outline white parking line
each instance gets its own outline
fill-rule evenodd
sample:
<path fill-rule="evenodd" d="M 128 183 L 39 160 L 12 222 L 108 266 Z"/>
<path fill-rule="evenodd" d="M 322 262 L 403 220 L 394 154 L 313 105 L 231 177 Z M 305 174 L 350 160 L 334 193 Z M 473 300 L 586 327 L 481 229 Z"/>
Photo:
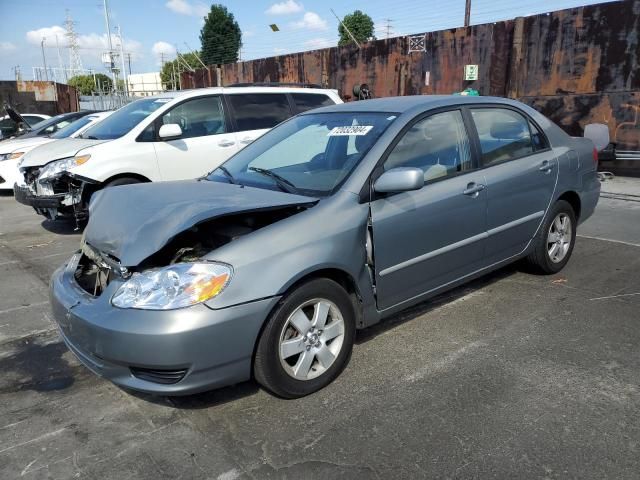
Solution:
<path fill-rule="evenodd" d="M 640 247 L 640 244 L 629 242 L 618 240 L 604 238 L 592 236 L 584 235 L 575 235 L 578 237 L 596 240 L 604 241 L 622 244 L 630 246 L 639 247 Z"/>

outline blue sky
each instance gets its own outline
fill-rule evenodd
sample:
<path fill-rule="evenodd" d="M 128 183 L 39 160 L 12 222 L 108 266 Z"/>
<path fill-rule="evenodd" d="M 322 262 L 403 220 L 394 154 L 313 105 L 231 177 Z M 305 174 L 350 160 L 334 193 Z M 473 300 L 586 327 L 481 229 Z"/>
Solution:
<path fill-rule="evenodd" d="M 396 36 L 461 26 L 464 14 L 464 0 L 243 0 L 219 1 L 234 14 L 243 32 L 242 59 L 250 59 L 337 45 L 337 21 L 329 9 L 341 16 L 360 8 L 374 19 L 378 39 L 386 36 L 388 22 L 390 36 Z M 47 64 L 54 67 L 70 62 L 63 28 L 67 9 L 75 22 L 75 29 L 78 34 L 83 67 L 105 72 L 99 57 L 105 49 L 107 38 L 101 0 L 0 0 L 0 79 L 14 79 L 14 66 L 20 65 L 23 79 L 32 79 L 32 66 L 42 66 L 41 39 L 45 37 L 45 53 Z M 175 50 L 183 52 L 200 47 L 199 36 L 204 14 L 212 3 L 201 0 L 109 0 L 112 30 L 119 24 L 123 34 L 125 52 L 131 53 L 133 74 L 159 70 L 160 53 L 167 59 L 175 58 Z M 599 2 L 586 0 L 472 0 L 472 25 Z M 273 22 L 279 26 L 280 32 L 274 33 L 268 28 Z"/>

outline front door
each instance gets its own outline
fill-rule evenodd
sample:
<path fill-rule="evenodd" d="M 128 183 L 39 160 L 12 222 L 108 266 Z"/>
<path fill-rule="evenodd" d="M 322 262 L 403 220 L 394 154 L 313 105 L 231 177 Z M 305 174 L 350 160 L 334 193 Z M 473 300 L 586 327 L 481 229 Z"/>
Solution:
<path fill-rule="evenodd" d="M 419 120 L 402 135 L 384 163 L 385 170 L 397 167 L 418 167 L 424 171 L 425 184 L 420 190 L 389 195 L 371 200 L 371 211 L 378 308 L 382 310 L 409 300 L 452 282 L 478 269 L 482 262 L 486 232 L 486 192 L 483 175 L 475 166 L 465 123 L 459 109 L 434 114 Z"/>
<path fill-rule="evenodd" d="M 163 180 L 176 180 L 197 178 L 213 170 L 225 161 L 239 149 L 235 133 L 229 131 L 222 106 L 221 97 L 216 95 L 193 98 L 177 105 L 163 115 L 155 125 L 158 130 L 162 124 L 179 124 L 182 130 L 182 136 L 176 139 L 154 142 L 154 146 L 161 176 Z"/>
<path fill-rule="evenodd" d="M 482 156 L 481 161 L 486 181 L 487 201 L 487 231 L 486 258 L 487 266 L 521 253 L 532 238 L 541 224 L 554 193 L 558 175 L 558 163 L 554 152 L 539 128 L 518 111 L 505 108 L 470 108 L 474 124 L 477 130 Z"/>

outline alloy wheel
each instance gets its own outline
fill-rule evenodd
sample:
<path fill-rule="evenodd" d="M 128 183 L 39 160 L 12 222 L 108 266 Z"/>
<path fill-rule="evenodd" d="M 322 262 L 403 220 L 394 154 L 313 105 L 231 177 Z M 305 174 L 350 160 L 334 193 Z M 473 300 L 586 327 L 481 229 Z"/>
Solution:
<path fill-rule="evenodd" d="M 345 333 L 345 326 L 342 314 L 336 305 L 328 299 L 311 299 L 296 308 L 286 321 L 281 332 L 278 351 L 281 364 L 287 374 L 296 379 L 306 381 L 320 376 L 332 366 L 342 349 Z"/>
<path fill-rule="evenodd" d="M 566 256 L 570 248 L 572 240 L 572 227 L 570 217 L 565 213 L 559 213 L 551 224 L 549 230 L 547 237 L 547 252 L 550 260 L 555 263 L 560 263 Z"/>

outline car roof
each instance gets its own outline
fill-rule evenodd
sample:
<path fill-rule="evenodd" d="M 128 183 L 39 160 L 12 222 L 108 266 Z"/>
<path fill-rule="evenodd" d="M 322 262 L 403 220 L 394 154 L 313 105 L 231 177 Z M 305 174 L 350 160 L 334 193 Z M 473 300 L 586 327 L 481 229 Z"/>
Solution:
<path fill-rule="evenodd" d="M 297 87 L 281 86 L 246 86 L 242 87 L 211 87 L 185 90 L 164 92 L 156 95 L 142 98 L 170 98 L 174 99 L 192 97 L 210 94 L 214 94 L 261 93 L 298 93 L 325 94 L 330 92 L 337 93 L 337 90 L 331 89 Z"/>
<path fill-rule="evenodd" d="M 519 102 L 499 97 L 483 96 L 445 95 L 411 95 L 413 96 L 389 97 L 359 101 L 354 101 L 342 104 L 339 104 L 323 107 L 302 114 L 322 112 L 324 113 L 335 112 L 364 112 L 403 113 L 416 110 L 425 110 L 453 105 L 475 104 L 488 103 L 497 103 L 515 106 L 522 106 Z"/>

